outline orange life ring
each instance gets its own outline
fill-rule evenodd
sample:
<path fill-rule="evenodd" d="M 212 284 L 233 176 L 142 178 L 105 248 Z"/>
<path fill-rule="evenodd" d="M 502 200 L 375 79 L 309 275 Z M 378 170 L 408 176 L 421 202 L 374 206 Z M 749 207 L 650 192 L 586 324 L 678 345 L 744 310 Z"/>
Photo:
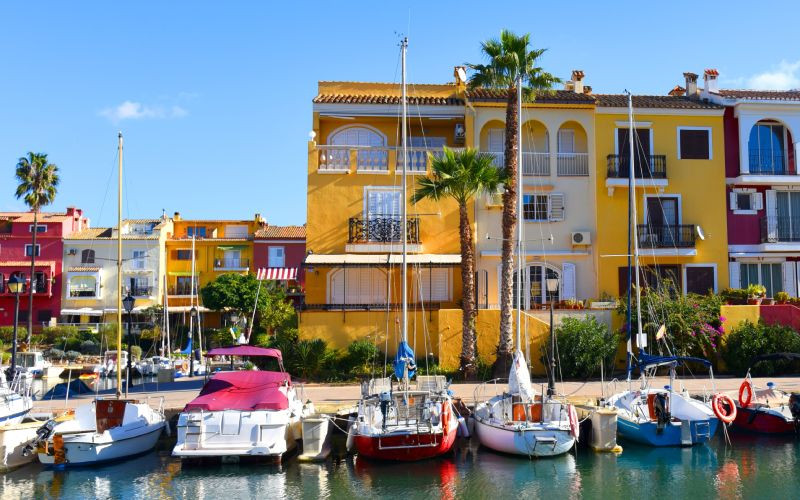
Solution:
<path fill-rule="evenodd" d="M 190 365 L 188 361 L 184 360 L 182 364 L 183 371 L 187 373 L 189 372 L 189 369 Z M 190 374 L 189 374 L 190 376 L 192 375 Z"/>
<path fill-rule="evenodd" d="M 447 435 L 449 430 L 450 410 L 451 412 L 450 406 L 450 402 L 446 401 L 443 405 L 442 416 L 442 421 L 443 435 Z"/>
<path fill-rule="evenodd" d="M 729 424 L 735 420 L 737 414 L 737 410 L 734 401 L 728 395 L 722 394 L 715 394 L 712 399 L 712 409 L 719 420 L 727 424 Z M 725 405 L 722 405 L 724 401 Z"/>
<path fill-rule="evenodd" d="M 746 408 L 749 406 L 753 396 L 753 388 L 751 382 L 746 378 L 742 383 L 740 387 L 738 397 L 741 408 Z M 746 398 L 743 397 L 746 389 L 747 393 Z"/>

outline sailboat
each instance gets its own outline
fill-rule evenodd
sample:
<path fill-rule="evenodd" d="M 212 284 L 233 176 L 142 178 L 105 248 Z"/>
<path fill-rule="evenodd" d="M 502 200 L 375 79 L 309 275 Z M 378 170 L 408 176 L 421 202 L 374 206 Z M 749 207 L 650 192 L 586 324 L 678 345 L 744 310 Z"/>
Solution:
<path fill-rule="evenodd" d="M 117 283 L 117 336 L 116 369 L 117 389 L 115 398 L 104 399 L 98 398 L 77 408 L 73 419 L 45 427 L 37 451 L 40 463 L 56 468 L 91 465 L 103 462 L 123 459 L 152 450 L 165 427 L 166 422 L 163 411 L 163 397 L 159 409 L 153 409 L 149 404 L 122 397 L 122 261 L 122 176 L 123 144 L 122 133 L 118 134 L 118 178 Z"/>
<path fill-rule="evenodd" d="M 486 382 L 476 388 L 476 403 L 473 415 L 477 437 L 482 445 L 499 452 L 532 457 L 556 456 L 566 453 L 574 446 L 579 434 L 577 414 L 575 407 L 556 398 L 554 370 L 548 369 L 548 389 L 546 394 L 535 395 L 531 383 L 528 365 L 521 348 L 522 314 L 522 293 L 518 292 L 516 299 L 516 345 L 508 381 L 508 390 L 483 401 L 478 400 L 490 384 L 497 385 L 498 380 Z M 524 259 L 523 224 L 520 220 L 517 225 L 517 276 L 520 282 L 517 290 L 522 290 L 521 282 Z M 522 107 L 522 79 L 517 83 L 518 117 L 521 131 Z M 522 167 L 517 168 L 517 186 L 522 187 Z M 521 132 L 517 144 L 518 157 L 522 159 Z M 518 214 L 522 214 L 522 196 L 518 195 Z M 554 366 L 552 348 L 548 353 L 550 367 Z M 553 344 L 553 334 L 551 330 L 551 347 Z"/>
<path fill-rule="evenodd" d="M 394 374 L 400 383 L 397 388 L 393 387 L 391 377 L 372 380 L 363 384 L 356 418 L 348 430 L 348 449 L 355 448 L 359 456 L 377 460 L 414 461 L 443 455 L 451 449 L 456 438 L 458 423 L 444 376 L 417 376 L 415 387 L 411 388 L 411 380 L 416 374 L 415 354 L 408 342 L 407 237 L 407 173 L 405 160 L 402 180 L 402 314 L 400 319 L 402 336 L 394 361 Z M 401 42 L 402 82 L 402 157 L 407 160 L 407 107 L 406 84 L 406 54 L 408 42 L 406 37 Z"/>
<path fill-rule="evenodd" d="M 636 364 L 641 374 L 641 388 L 635 391 L 631 386 L 631 374 L 634 367 L 632 345 L 633 334 L 629 331 L 627 346 L 627 372 L 628 390 L 611 396 L 607 402 L 618 409 L 618 432 L 621 437 L 649 446 L 689 446 L 707 441 L 715 434 L 719 420 L 710 406 L 691 398 L 686 391 L 675 391 L 675 372 L 678 365 L 688 362 L 698 363 L 708 367 L 713 380 L 710 361 L 694 357 L 652 355 L 647 353 L 647 336 L 642 331 L 641 313 L 640 309 L 641 299 L 637 226 L 632 222 L 636 219 L 634 152 L 634 129 L 632 95 L 628 93 L 629 119 L 629 214 L 629 241 L 633 246 L 633 271 L 635 275 L 635 284 L 637 311 L 637 332 L 635 336 L 639 354 Z M 662 388 L 651 387 L 650 382 L 659 367 L 669 367 L 670 384 Z M 631 307 L 631 288 L 629 282 L 628 301 L 630 315 Z M 630 275 L 632 270 L 629 250 L 628 266 Z"/>

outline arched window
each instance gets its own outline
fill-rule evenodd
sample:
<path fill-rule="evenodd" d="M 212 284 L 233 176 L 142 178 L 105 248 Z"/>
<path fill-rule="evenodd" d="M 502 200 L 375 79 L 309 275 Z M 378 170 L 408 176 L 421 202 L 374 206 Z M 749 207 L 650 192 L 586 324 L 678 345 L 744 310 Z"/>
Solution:
<path fill-rule="evenodd" d="M 388 166 L 388 151 L 380 148 L 386 148 L 386 140 L 385 136 L 374 130 L 366 127 L 354 126 L 341 129 L 328 136 L 328 145 L 345 146 L 357 146 L 375 148 L 379 149 L 360 149 L 357 154 L 357 168 L 360 170 L 386 170 Z M 349 150 L 333 150 L 328 153 L 336 155 L 342 155 L 342 158 L 335 158 L 335 160 L 345 162 L 344 154 L 349 158 Z"/>
<path fill-rule="evenodd" d="M 786 154 L 787 132 L 783 125 L 775 121 L 762 120 L 754 125 L 750 133 L 748 144 L 750 173 L 757 174 L 766 174 L 781 175 L 785 173 L 787 160 Z"/>
<path fill-rule="evenodd" d="M 543 263 L 532 263 L 526 266 L 523 276 L 523 305 L 524 309 L 530 309 L 546 303 L 576 298 L 575 263 L 563 262 L 562 269 Z M 559 289 L 553 292 L 547 291 L 547 279 L 559 279 Z M 515 271 L 513 286 L 513 303 L 516 304 L 516 298 L 518 278 Z"/>
<path fill-rule="evenodd" d="M 84 249 L 81 254 L 81 263 L 87 264 L 91 264 L 95 263 L 95 251 L 92 249 Z"/>

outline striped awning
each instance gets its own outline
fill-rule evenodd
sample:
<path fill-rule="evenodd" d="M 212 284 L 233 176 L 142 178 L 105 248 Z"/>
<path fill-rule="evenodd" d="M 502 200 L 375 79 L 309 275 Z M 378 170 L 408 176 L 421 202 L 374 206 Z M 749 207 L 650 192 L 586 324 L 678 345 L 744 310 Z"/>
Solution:
<path fill-rule="evenodd" d="M 257 271 L 257 279 L 262 280 L 272 280 L 283 281 L 296 280 L 297 276 L 297 268 L 274 267 L 272 268 L 262 268 Z"/>

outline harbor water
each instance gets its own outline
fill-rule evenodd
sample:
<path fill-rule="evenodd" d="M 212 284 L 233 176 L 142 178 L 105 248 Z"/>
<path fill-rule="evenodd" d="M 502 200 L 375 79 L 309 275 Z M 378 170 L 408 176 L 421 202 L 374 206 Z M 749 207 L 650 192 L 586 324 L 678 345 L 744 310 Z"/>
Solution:
<path fill-rule="evenodd" d="M 586 450 L 551 459 L 531 460 L 497 454 L 466 440 L 459 440 L 454 451 L 445 458 L 407 464 L 370 462 L 353 457 L 331 459 L 322 464 L 301 463 L 290 457 L 280 465 L 256 463 L 188 465 L 170 456 L 171 441 L 164 439 L 159 450 L 126 461 L 97 467 L 59 471 L 48 470 L 36 463 L 6 474 L 0 480 L 0 498 L 59 498 L 72 499 L 105 498 L 127 499 L 178 498 L 228 500 L 239 498 L 392 498 L 415 499 L 446 498 L 634 498 L 638 497 L 659 498 L 797 498 L 800 491 L 800 443 L 794 437 L 770 438 L 732 433 L 733 446 L 727 445 L 719 434 L 710 444 L 691 448 L 647 448 L 624 442 L 623 454 L 596 453 Z"/>

